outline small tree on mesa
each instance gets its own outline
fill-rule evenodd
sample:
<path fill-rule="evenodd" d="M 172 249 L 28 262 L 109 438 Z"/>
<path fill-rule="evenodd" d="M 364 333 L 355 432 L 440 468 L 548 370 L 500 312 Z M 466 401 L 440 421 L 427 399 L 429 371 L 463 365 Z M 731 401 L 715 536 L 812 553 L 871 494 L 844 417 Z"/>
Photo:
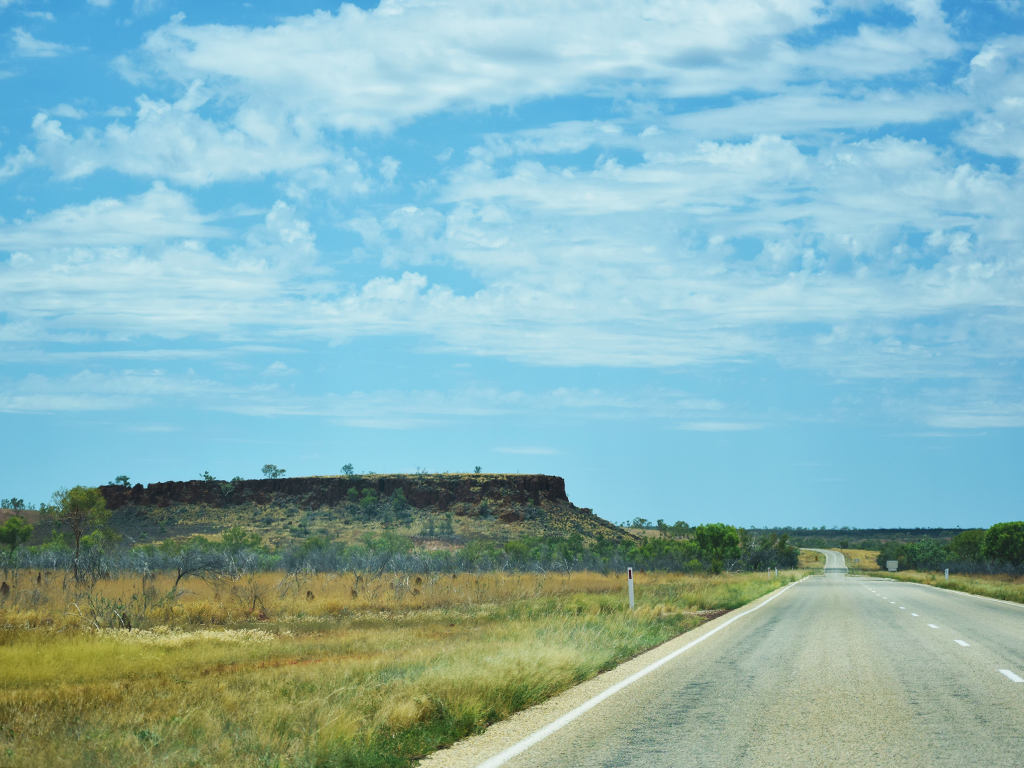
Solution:
<path fill-rule="evenodd" d="M 74 543 L 73 567 L 75 580 L 79 579 L 79 553 L 82 539 L 88 530 L 103 527 L 109 520 L 111 512 L 106 507 L 104 496 L 97 489 L 81 486 L 76 486 L 70 489 L 62 488 L 53 494 L 51 505 L 44 505 L 41 511 L 53 520 L 57 526 L 66 525 L 70 530 Z"/>
<path fill-rule="evenodd" d="M 287 470 L 280 468 L 273 464 L 265 464 L 261 470 L 265 478 L 270 479 L 275 479 L 284 476 Z"/>

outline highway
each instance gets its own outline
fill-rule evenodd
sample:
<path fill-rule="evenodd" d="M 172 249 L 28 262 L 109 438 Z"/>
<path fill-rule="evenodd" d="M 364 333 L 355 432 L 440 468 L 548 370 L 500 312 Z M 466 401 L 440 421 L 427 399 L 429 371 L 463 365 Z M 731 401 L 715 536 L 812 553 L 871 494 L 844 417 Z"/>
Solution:
<path fill-rule="evenodd" d="M 815 576 L 718 619 L 617 670 L 440 753 L 423 764 L 432 768 L 585 768 L 737 766 L 1022 766 L 1024 755 L 1024 607 L 878 578 L 850 577 L 839 571 Z M 578 715 L 575 708 L 653 660 L 685 647 L 685 651 Z M 541 739 L 536 734 L 551 723 L 561 726 Z"/>
<path fill-rule="evenodd" d="M 825 573 L 848 573 L 848 569 L 845 563 L 845 556 L 840 552 L 831 550 L 817 549 L 810 550 L 824 555 L 826 559 L 824 569 Z"/>

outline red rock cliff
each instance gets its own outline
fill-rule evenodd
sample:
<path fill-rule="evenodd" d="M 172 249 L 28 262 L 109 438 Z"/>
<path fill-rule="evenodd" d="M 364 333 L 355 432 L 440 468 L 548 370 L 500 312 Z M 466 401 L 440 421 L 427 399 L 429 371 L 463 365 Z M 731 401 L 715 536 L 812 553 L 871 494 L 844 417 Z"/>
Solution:
<path fill-rule="evenodd" d="M 304 507 L 336 506 L 346 500 L 349 489 L 355 488 L 360 495 L 366 488 L 388 497 L 400 488 L 411 507 L 445 509 L 455 503 L 477 504 L 485 500 L 496 508 L 532 504 L 538 506 L 568 503 L 563 477 L 543 475 L 441 474 L 437 475 L 363 475 L 240 480 L 235 482 L 195 480 L 191 481 L 154 483 L 144 487 L 140 484 L 130 487 L 107 485 L 100 488 L 109 509 L 114 510 L 127 506 L 164 507 L 180 504 L 203 504 L 215 507 L 229 507 L 248 503 L 279 506 L 293 504 Z"/>

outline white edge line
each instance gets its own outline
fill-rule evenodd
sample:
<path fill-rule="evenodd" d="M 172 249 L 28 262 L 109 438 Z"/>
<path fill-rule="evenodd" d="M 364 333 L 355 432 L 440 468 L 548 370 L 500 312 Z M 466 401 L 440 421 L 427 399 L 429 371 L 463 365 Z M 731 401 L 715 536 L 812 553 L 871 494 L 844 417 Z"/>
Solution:
<path fill-rule="evenodd" d="M 964 647 L 970 647 L 970 644 L 962 640 L 956 639 L 955 642 L 961 646 Z"/>
<path fill-rule="evenodd" d="M 1016 683 L 1024 682 L 1024 678 L 1022 678 L 1010 670 L 1006 669 L 997 670 L 1004 675 L 1012 681 Z"/>
<path fill-rule="evenodd" d="M 931 628 L 939 628 L 938 625 L 930 624 L 929 622 L 928 626 Z"/>
<path fill-rule="evenodd" d="M 680 648 L 621 681 L 514 745 L 478 765 L 477 768 L 497 768 L 559 730 L 616 693 L 667 663 L 741 618 L 763 607 L 792 587 L 802 582 L 805 578 L 789 584 L 763 602 L 730 618 L 726 621 Z"/>
<path fill-rule="evenodd" d="M 1019 608 L 1024 608 L 1023 604 L 982 595 L 978 595 L 958 590 L 936 587 L 932 585 L 909 581 L 902 581 L 898 582 L 892 579 L 879 579 L 910 585 L 935 589 L 943 593 L 960 595 L 973 598 L 995 602 Z M 869 578 L 874 578 L 878 579 L 880 577 L 866 577 Z"/>

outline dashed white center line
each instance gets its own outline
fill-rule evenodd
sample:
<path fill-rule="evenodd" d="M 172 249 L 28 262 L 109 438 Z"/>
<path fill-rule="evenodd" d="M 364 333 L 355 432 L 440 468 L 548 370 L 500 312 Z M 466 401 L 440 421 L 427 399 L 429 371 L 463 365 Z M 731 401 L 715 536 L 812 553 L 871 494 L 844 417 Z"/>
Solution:
<path fill-rule="evenodd" d="M 901 610 L 906 610 L 906 608 L 901 606 L 900 609 Z"/>
<path fill-rule="evenodd" d="M 932 628 L 940 628 L 936 625 L 932 624 L 928 624 L 929 627 Z"/>
<path fill-rule="evenodd" d="M 890 605 L 891 604 L 895 605 L 896 603 L 894 601 L 890 601 Z"/>
<path fill-rule="evenodd" d="M 911 616 L 918 617 L 919 615 L 915 613 L 911 613 Z"/>
<path fill-rule="evenodd" d="M 960 645 L 964 647 L 970 647 L 970 644 L 962 640 L 957 639 L 955 642 Z"/>
<path fill-rule="evenodd" d="M 997 670 L 1004 675 L 1012 681 L 1016 683 L 1024 682 L 1024 678 L 1022 678 L 1010 670 L 1005 669 Z"/>

